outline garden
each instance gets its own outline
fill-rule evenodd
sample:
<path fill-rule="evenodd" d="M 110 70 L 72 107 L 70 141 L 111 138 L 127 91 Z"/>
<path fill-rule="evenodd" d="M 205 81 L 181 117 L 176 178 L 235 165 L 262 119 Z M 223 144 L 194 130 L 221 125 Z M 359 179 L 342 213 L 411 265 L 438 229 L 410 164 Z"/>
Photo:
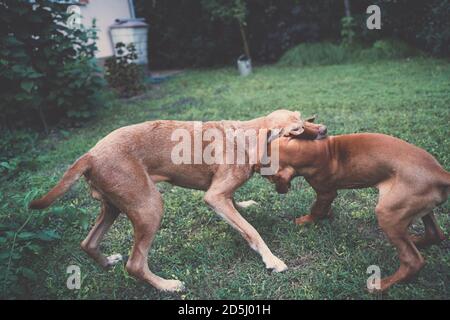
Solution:
<path fill-rule="evenodd" d="M 354 4 L 353 20 L 340 20 L 344 13 L 343 1 L 324 1 L 316 6 L 310 1 L 295 1 L 290 6 L 248 1 L 243 16 L 236 10 L 223 13 L 223 1 L 211 1 L 216 7 L 205 6 L 198 24 L 183 28 L 202 1 L 188 8 L 186 1 L 148 4 L 136 0 L 136 10 L 159 26 L 149 33 L 149 70 L 173 68 L 182 71 L 160 83 L 149 81 L 148 70 L 132 63 L 135 53 L 133 46 L 117 45 L 118 54 L 101 67 L 95 63 L 95 24 L 82 30 L 65 29 L 53 20 L 63 21 L 68 17 L 62 5 L 44 1 L 37 9 L 31 9 L 28 1 L 0 1 L 2 28 L 0 61 L 2 90 L 0 100 L 0 299 L 23 299 L 448 299 L 450 295 L 450 240 L 420 251 L 427 263 L 412 282 L 395 285 L 388 293 L 370 294 L 366 287 L 368 265 L 379 265 L 384 276 L 398 269 L 398 254 L 378 226 L 374 211 L 378 195 L 376 189 L 342 190 L 333 205 L 334 219 L 307 226 L 294 225 L 294 218 L 307 213 L 316 195 L 303 177 L 296 178 L 286 196 L 277 194 L 273 185 L 256 174 L 235 193 L 236 201 L 253 200 L 259 204 L 239 211 L 259 232 L 273 253 L 285 261 L 289 269 L 279 274 L 267 272 L 258 256 L 234 230 L 203 202 L 204 192 L 160 183 L 158 187 L 164 199 L 164 217 L 149 254 L 149 264 L 156 275 L 185 281 L 186 290 L 178 293 L 160 292 L 128 275 L 122 262 L 105 272 L 80 249 L 80 243 L 86 236 L 100 211 L 100 204 L 91 197 L 87 184 L 82 179 L 58 201 L 43 211 L 28 210 L 30 200 L 44 194 L 57 183 L 70 165 L 111 131 L 127 125 L 158 119 L 209 121 L 227 119 L 247 120 L 262 116 L 280 108 L 300 111 L 303 116 L 317 115 L 317 122 L 327 125 L 329 135 L 363 132 L 378 132 L 398 137 L 430 152 L 446 170 L 450 170 L 450 65 L 448 60 L 450 25 L 443 17 L 450 12 L 449 1 L 432 1 L 420 12 L 435 23 L 402 29 L 404 21 L 414 21 L 416 12 L 389 2 L 375 1 L 386 13 L 386 29 L 374 35 L 363 28 L 364 4 Z M 125 215 L 121 215 L 103 240 L 101 248 L 106 253 L 128 255 L 133 243 L 133 229 Z M 252 56 L 253 70 L 248 77 L 239 76 L 234 59 L 246 50 Z M 434 209 L 438 223 L 448 238 L 450 227 L 450 202 Z M 67 268 L 73 264 L 81 267 L 81 287 L 70 291 L 67 286 Z M 280 17 L 285 17 L 284 25 L 267 32 L 257 30 L 257 16 L 266 21 L 266 26 L 279 25 Z M 316 17 L 321 19 L 309 24 L 304 18 L 301 26 L 295 24 L 296 17 Z M 413 233 L 423 233 L 423 222 L 417 221 L 410 227 Z M 245 30 L 249 48 L 243 47 L 240 26 Z M 326 19 L 339 30 L 337 34 L 327 30 Z M 340 8 L 340 14 L 324 10 L 327 5 Z M 219 31 L 225 41 L 213 40 Z M 205 12 L 210 12 L 215 19 L 205 19 Z M 186 20 L 178 19 L 184 12 Z M 182 49 L 190 41 L 193 45 Z"/>

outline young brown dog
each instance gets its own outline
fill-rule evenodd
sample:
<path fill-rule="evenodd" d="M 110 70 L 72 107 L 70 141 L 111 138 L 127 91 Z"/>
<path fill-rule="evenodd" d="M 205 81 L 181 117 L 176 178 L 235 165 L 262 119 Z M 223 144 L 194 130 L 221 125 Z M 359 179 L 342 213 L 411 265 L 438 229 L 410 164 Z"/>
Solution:
<path fill-rule="evenodd" d="M 92 196 L 103 203 L 101 212 L 93 228 L 81 245 L 86 252 L 103 267 L 108 267 L 121 260 L 121 255 L 104 256 L 99 249 L 99 243 L 121 211 L 131 220 L 134 230 L 134 245 L 126 267 L 129 273 L 161 290 L 176 291 L 183 289 L 183 284 L 177 280 L 166 280 L 152 273 L 147 264 L 148 252 L 163 215 L 163 205 L 162 198 L 155 185 L 158 181 L 166 181 L 179 186 L 196 189 L 206 190 L 204 201 L 221 216 L 247 240 L 250 246 L 260 254 L 267 268 L 280 273 L 287 269 L 285 263 L 273 255 L 258 233 L 239 213 L 234 206 L 233 195 L 236 189 L 249 179 L 259 166 L 250 163 L 242 164 L 174 164 L 171 153 L 178 142 L 172 141 L 171 134 L 178 129 L 186 129 L 191 137 L 208 129 L 216 129 L 224 135 L 226 129 L 238 129 L 251 130 L 270 129 L 278 135 L 299 136 L 304 132 L 304 123 L 300 117 L 300 113 L 286 110 L 278 110 L 267 116 L 248 121 L 220 121 L 203 123 L 201 129 L 195 129 L 194 122 L 170 121 L 150 121 L 117 129 L 101 140 L 90 150 L 73 164 L 64 175 L 60 182 L 42 198 L 31 202 L 30 209 L 44 209 L 66 192 L 75 181 L 84 175 L 92 190 Z M 327 130 L 323 126 L 315 131 L 308 130 L 308 138 L 314 138 Z M 202 155 L 205 147 L 200 141 Z"/>
<path fill-rule="evenodd" d="M 397 138 L 381 134 L 362 133 L 328 137 L 324 140 L 308 141 L 285 138 L 280 138 L 279 155 L 280 170 L 276 175 L 267 177 L 275 183 L 277 191 L 283 193 L 288 191 L 291 179 L 296 176 L 303 176 L 318 194 L 309 214 L 296 219 L 296 224 L 306 224 L 331 216 L 331 204 L 337 195 L 337 189 L 377 187 L 379 191 L 379 199 L 375 210 L 379 224 L 397 250 L 400 261 L 400 267 L 395 274 L 381 280 L 381 291 L 400 281 L 409 279 L 423 267 L 424 259 L 416 248 L 438 243 L 444 239 L 444 235 L 437 224 L 432 212 L 433 208 L 445 202 L 450 194 L 450 174 L 442 168 L 433 156 L 421 149 Z M 415 218 L 422 218 L 425 228 L 425 235 L 421 237 L 410 236 L 407 232 L 409 226 Z"/>

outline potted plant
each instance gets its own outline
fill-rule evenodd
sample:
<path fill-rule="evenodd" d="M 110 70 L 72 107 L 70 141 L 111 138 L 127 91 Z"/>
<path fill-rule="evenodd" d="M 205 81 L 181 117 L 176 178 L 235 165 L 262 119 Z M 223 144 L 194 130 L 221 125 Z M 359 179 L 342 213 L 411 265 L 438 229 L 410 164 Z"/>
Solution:
<path fill-rule="evenodd" d="M 250 74 L 252 69 L 251 64 L 251 57 L 248 43 L 245 30 L 247 14 L 247 9 L 245 0 L 203 0 L 202 5 L 211 15 L 212 19 L 219 19 L 224 21 L 228 21 L 232 20 L 236 21 L 239 25 L 243 46 L 244 54 L 239 57 L 237 61 L 238 69 L 241 75 L 244 76 Z"/>

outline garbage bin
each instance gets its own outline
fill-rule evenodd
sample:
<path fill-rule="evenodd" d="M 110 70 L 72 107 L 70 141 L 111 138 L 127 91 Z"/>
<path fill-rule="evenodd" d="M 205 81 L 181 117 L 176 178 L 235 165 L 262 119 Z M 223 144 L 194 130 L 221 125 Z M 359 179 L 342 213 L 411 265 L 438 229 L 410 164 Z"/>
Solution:
<path fill-rule="evenodd" d="M 147 48 L 147 44 L 148 24 L 144 22 L 144 19 L 140 18 L 134 18 L 132 19 L 116 19 L 115 23 L 110 26 L 110 32 L 112 43 L 114 48 L 117 43 L 121 42 L 128 46 L 129 42 L 134 44 L 137 52 L 138 58 L 134 62 L 138 64 L 148 64 Z"/>

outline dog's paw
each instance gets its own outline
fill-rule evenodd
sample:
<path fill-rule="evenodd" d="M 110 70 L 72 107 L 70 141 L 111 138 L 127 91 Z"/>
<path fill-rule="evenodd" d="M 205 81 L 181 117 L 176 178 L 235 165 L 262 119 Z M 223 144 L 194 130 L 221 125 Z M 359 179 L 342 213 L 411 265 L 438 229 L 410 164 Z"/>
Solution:
<path fill-rule="evenodd" d="M 123 256 L 120 254 L 114 254 L 112 255 L 107 257 L 107 267 L 109 267 L 114 265 L 122 261 L 123 261 Z"/>
<path fill-rule="evenodd" d="M 380 280 L 380 282 L 378 286 L 369 288 L 369 286 L 367 289 L 369 293 L 374 294 L 387 294 L 391 286 L 392 286 L 397 282 L 393 276 L 389 276 Z"/>
<path fill-rule="evenodd" d="M 275 273 L 286 271 L 288 268 L 286 264 L 281 260 L 278 258 L 274 257 L 272 261 L 266 265 L 267 269 L 271 270 L 273 272 L 277 272 Z"/>
<path fill-rule="evenodd" d="M 258 202 L 257 202 L 253 200 L 247 200 L 249 201 L 245 201 L 237 202 L 237 206 L 240 208 L 244 208 L 244 209 L 249 207 L 251 206 L 258 205 Z"/>
<path fill-rule="evenodd" d="M 161 285 L 159 288 L 161 291 L 172 292 L 180 292 L 185 290 L 185 286 L 184 283 L 178 280 L 165 280 Z"/>
<path fill-rule="evenodd" d="M 314 222 L 314 219 L 308 214 L 295 219 L 295 224 L 300 225 L 310 224 L 310 223 Z"/>
<path fill-rule="evenodd" d="M 381 286 L 377 288 L 366 288 L 366 289 L 369 294 L 376 295 L 380 295 L 387 294 L 389 290 L 388 291 L 389 287 L 388 286 L 384 287 L 381 287 Z"/>

